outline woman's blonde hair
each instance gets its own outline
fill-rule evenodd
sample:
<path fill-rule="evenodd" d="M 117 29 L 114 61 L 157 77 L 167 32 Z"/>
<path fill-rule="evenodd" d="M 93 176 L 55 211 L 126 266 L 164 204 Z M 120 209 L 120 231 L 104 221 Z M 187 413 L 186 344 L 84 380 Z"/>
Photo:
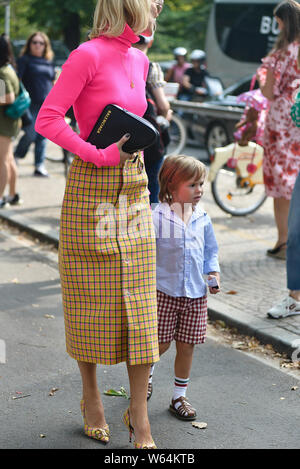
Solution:
<path fill-rule="evenodd" d="M 36 35 L 40 35 L 43 38 L 45 45 L 43 56 L 46 60 L 52 61 L 53 57 L 54 57 L 54 53 L 52 49 L 49 37 L 44 33 L 42 32 L 39 31 L 32 33 L 28 38 L 25 45 L 22 49 L 20 53 L 20 57 L 21 56 L 25 54 L 30 54 L 30 45 L 33 39 Z"/>
<path fill-rule="evenodd" d="M 117 37 L 123 33 L 126 23 L 128 24 L 136 35 L 142 34 L 147 28 L 149 23 L 151 7 L 151 0 L 98 0 L 95 10 L 93 27 L 89 37 L 92 39 L 102 35 Z"/>
<path fill-rule="evenodd" d="M 172 192 L 178 187 L 180 183 L 193 179 L 196 181 L 200 180 L 206 176 L 206 169 L 204 164 L 192 156 L 180 155 L 170 155 L 165 158 L 159 173 L 159 186 L 160 184 L 159 199 L 162 202 L 166 202 L 170 204 L 172 201 Z"/>

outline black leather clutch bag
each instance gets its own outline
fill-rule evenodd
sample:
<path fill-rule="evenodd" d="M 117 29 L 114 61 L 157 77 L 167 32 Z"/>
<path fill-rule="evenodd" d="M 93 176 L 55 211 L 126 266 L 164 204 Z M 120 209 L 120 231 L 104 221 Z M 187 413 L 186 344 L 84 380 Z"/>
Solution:
<path fill-rule="evenodd" d="M 159 133 L 155 127 L 148 121 L 116 105 L 109 104 L 105 107 L 95 125 L 87 140 L 98 148 L 102 149 L 120 140 L 125 134 L 129 133 L 131 137 L 122 147 L 123 151 L 131 154 L 144 149 L 154 144 L 159 137 Z"/>

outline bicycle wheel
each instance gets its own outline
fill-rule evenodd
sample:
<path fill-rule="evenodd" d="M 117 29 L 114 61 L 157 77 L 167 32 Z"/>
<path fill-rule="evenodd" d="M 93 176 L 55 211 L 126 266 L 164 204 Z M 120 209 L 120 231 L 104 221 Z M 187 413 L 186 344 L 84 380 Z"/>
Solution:
<path fill-rule="evenodd" d="M 242 180 L 237 174 L 234 169 L 230 169 L 225 165 L 218 171 L 214 180 L 211 184 L 212 194 L 215 201 L 222 210 L 234 216 L 244 216 L 255 212 L 265 201 L 267 197 L 265 193 L 264 184 L 256 184 L 252 187 L 246 184 L 243 185 Z"/>
<path fill-rule="evenodd" d="M 181 153 L 186 144 L 187 135 L 186 134 L 186 129 L 180 117 L 175 114 L 173 114 L 169 129 L 170 142 L 167 149 L 167 154 L 177 154 Z"/>

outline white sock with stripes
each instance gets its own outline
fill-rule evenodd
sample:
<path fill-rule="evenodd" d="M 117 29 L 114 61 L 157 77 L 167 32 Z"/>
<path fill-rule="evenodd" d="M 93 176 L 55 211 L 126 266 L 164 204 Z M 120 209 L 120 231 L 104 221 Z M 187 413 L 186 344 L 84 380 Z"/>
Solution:
<path fill-rule="evenodd" d="M 174 385 L 173 400 L 175 400 L 182 396 L 184 397 L 186 396 L 186 392 L 189 381 L 189 378 L 185 379 L 186 378 L 180 378 L 175 376 Z M 179 407 L 181 405 L 179 401 L 178 403 L 175 404 L 175 408 Z"/>

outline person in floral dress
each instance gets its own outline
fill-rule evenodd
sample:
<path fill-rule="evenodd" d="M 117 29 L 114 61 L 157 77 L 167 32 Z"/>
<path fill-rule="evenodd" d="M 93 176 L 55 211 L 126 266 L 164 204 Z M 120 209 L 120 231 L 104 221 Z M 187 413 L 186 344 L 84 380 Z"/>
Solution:
<path fill-rule="evenodd" d="M 300 66 L 298 62 L 300 37 L 300 6 L 295 0 L 287 0 L 280 3 L 274 10 L 274 15 L 280 29 L 280 33 L 274 48 L 268 56 L 262 59 L 262 64 L 257 71 L 257 75 L 262 93 L 268 98 L 270 105 L 266 120 L 263 143 L 264 149 L 264 179 L 267 195 L 274 198 L 274 212 L 278 235 L 274 248 L 267 251 L 268 255 L 285 260 L 288 225 L 288 215 L 291 196 L 300 167 L 300 130 L 294 124 L 291 118 L 290 113 L 294 95 L 300 84 Z"/>

